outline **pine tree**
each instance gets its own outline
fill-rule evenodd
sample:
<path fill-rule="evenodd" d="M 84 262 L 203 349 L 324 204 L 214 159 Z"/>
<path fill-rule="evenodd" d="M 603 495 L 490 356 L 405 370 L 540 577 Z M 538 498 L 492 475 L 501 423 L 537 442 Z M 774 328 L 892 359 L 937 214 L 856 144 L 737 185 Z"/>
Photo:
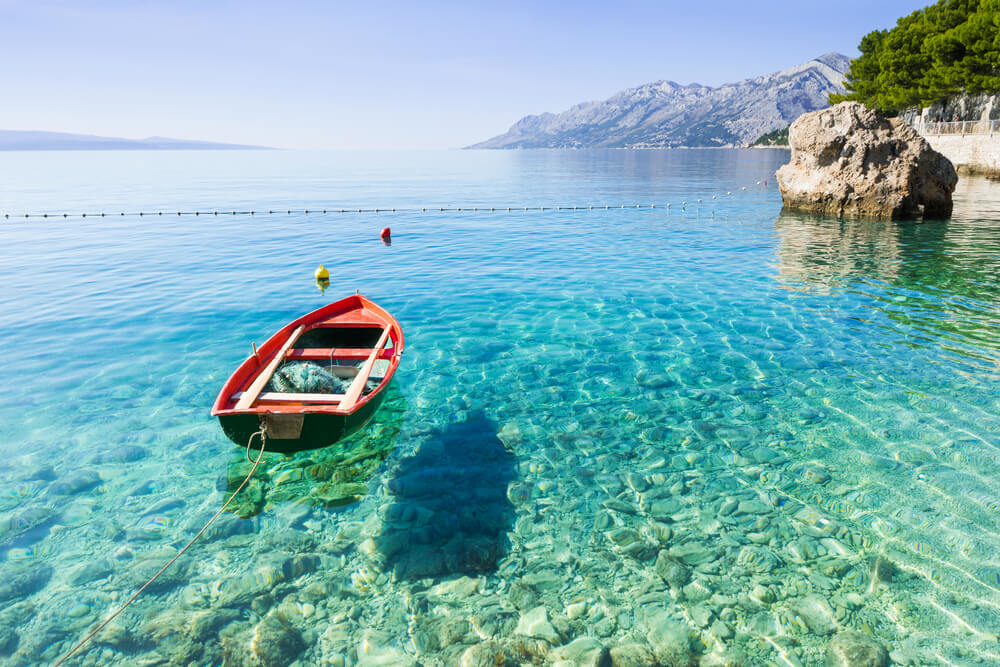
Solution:
<path fill-rule="evenodd" d="M 890 30 L 877 30 L 863 37 L 859 48 L 861 55 L 853 60 L 845 82 L 847 95 L 831 95 L 831 103 L 847 100 L 862 102 L 884 113 L 892 114 L 912 106 L 925 106 L 964 93 L 1000 93 L 1000 0 L 941 0 L 898 20 L 896 26 Z"/>

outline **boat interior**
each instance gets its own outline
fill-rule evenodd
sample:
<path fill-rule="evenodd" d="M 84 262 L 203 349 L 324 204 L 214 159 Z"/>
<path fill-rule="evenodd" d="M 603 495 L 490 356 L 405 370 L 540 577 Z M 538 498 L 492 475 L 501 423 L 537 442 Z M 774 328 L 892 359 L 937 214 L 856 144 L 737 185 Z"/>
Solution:
<path fill-rule="evenodd" d="M 394 351 L 392 338 L 383 327 L 370 325 L 328 326 L 319 325 L 302 332 L 285 348 L 279 352 L 280 362 L 273 361 L 254 377 L 250 389 L 232 394 L 232 399 L 246 407 L 253 403 L 270 404 L 335 403 L 343 405 L 349 397 L 351 404 L 370 393 L 379 385 L 388 371 Z M 245 393 L 254 391 L 255 384 L 261 388 L 252 401 L 243 401 Z M 370 361 L 370 368 L 362 383 L 357 376 L 365 372 L 365 367 Z M 266 383 L 260 378 L 267 375 Z"/>

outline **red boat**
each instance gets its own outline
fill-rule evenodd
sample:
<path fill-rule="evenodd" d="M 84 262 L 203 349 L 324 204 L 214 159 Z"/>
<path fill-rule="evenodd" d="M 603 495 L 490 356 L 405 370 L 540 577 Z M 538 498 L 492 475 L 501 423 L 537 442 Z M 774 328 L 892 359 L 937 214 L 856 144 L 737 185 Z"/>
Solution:
<path fill-rule="evenodd" d="M 212 407 L 212 415 L 217 416 L 226 435 L 236 443 L 245 446 L 253 434 L 266 426 L 268 450 L 286 452 L 325 447 L 360 429 L 378 409 L 400 360 L 404 345 L 403 331 L 397 321 L 386 311 L 364 296 L 355 295 L 331 304 L 301 317 L 286 325 L 271 337 L 240 365 L 224 385 Z"/>

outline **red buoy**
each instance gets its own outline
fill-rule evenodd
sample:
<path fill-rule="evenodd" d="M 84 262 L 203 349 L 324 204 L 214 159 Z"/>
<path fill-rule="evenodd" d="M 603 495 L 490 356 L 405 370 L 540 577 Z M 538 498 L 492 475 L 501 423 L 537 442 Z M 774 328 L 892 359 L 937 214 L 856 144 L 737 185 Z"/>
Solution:
<path fill-rule="evenodd" d="M 391 231 L 389 227 L 386 227 L 381 230 L 380 237 L 383 241 L 391 239 Z"/>

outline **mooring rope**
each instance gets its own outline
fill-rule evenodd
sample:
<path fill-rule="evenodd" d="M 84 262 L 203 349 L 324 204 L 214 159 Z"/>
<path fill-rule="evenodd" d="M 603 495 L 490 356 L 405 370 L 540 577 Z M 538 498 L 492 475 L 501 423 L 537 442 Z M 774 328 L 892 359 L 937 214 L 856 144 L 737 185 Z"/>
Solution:
<path fill-rule="evenodd" d="M 538 211 L 584 211 L 626 209 L 671 209 L 672 203 L 654 203 L 647 203 L 563 205 L 545 206 L 478 206 L 456 207 L 441 206 L 354 208 L 333 207 L 315 208 L 285 206 L 279 209 L 243 209 L 232 207 L 207 211 L 192 210 L 174 211 L 143 211 L 107 213 L 27 213 L 23 214 L 3 213 L 4 220 L 33 219 L 104 218 L 109 217 L 216 216 L 297 215 L 362 214 L 366 213 L 385 214 L 440 212 L 478 212 L 504 213 Z M 749 185 L 687 201 L 681 201 L 678 206 L 684 210 L 688 206 L 699 206 L 744 192 L 755 186 Z M 767 189 L 767 179 L 756 181 L 755 185 Z"/>
<path fill-rule="evenodd" d="M 194 543 L 226 509 L 230 503 L 249 481 L 255 472 L 264 454 L 266 443 L 266 429 L 263 424 L 261 429 L 250 436 L 245 453 L 247 460 L 250 461 L 249 451 L 255 438 L 260 435 L 261 442 L 260 451 L 249 472 L 239 486 L 222 506 L 181 550 L 144 584 L 121 606 L 83 639 L 75 645 L 55 663 L 53 667 L 58 667 L 88 642 L 136 600 L 146 588 L 150 585 L 188 550 Z"/>

